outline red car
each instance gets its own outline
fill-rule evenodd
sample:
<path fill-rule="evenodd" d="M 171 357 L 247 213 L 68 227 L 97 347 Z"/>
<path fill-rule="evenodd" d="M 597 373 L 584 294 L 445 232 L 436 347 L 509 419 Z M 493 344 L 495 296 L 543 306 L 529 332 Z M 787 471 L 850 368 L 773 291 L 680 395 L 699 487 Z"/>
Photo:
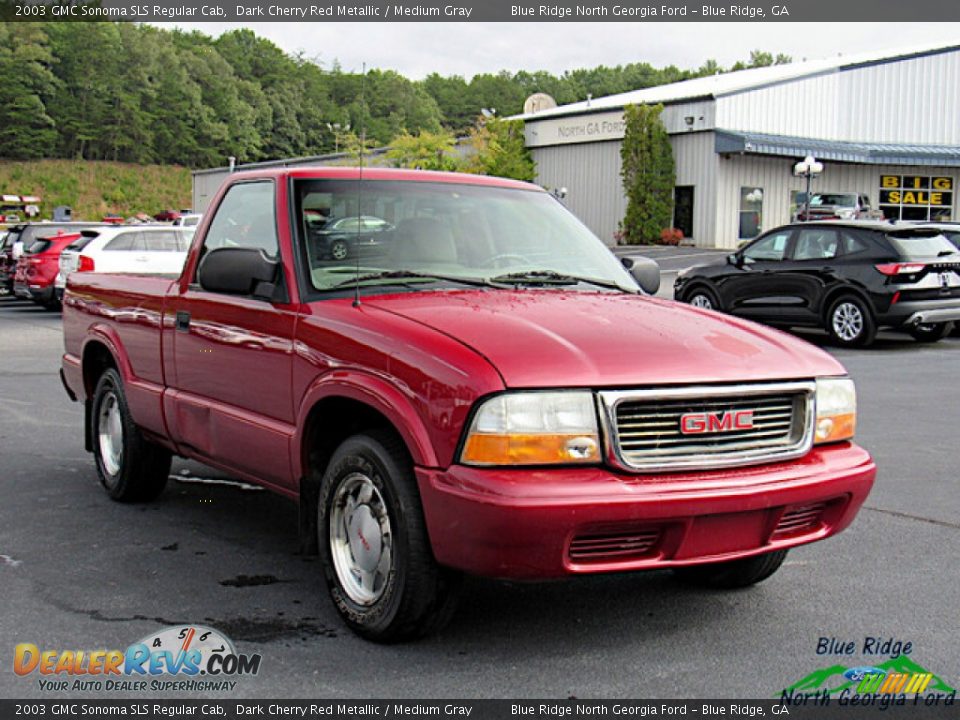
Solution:
<path fill-rule="evenodd" d="M 60 306 L 55 289 L 55 282 L 59 269 L 59 258 L 62 251 L 73 242 L 81 238 L 81 232 L 59 232 L 54 235 L 37 238 L 24 250 L 24 254 L 17 261 L 14 278 L 13 291 L 16 296 L 31 300 L 50 309 L 54 309 Z"/>
<path fill-rule="evenodd" d="M 178 210 L 168 209 L 158 213 L 153 216 L 155 220 L 162 222 L 171 222 L 180 218 L 181 214 Z"/>
<path fill-rule="evenodd" d="M 85 438 L 105 490 L 117 501 L 146 501 L 162 492 L 174 453 L 208 463 L 299 502 L 302 543 L 319 552 L 327 587 L 345 622 L 363 636 L 380 641 L 402 640 L 436 629 L 450 616 L 460 573 L 532 579 L 670 567 L 688 581 L 715 587 L 742 587 L 773 575 L 791 547 L 833 536 L 850 524 L 873 484 L 876 469 L 868 453 L 853 443 L 857 405 L 853 383 L 835 358 L 796 338 L 746 321 L 649 296 L 659 287 L 659 272 L 637 259 L 622 263 L 551 195 L 526 183 L 477 176 L 375 169 L 306 168 L 232 174 L 214 198 L 179 278 L 71 274 L 64 298 L 63 382 L 70 397 L 85 402 Z M 330 257 L 311 239 L 310 216 L 376 216 L 391 225 L 363 265 Z"/>

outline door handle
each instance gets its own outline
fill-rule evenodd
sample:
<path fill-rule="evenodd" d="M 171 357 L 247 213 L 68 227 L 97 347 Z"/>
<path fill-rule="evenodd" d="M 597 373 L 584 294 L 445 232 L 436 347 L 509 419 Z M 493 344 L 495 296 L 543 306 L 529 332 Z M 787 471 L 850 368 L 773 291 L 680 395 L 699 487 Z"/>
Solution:
<path fill-rule="evenodd" d="M 176 314 L 176 319 L 175 326 L 177 331 L 185 332 L 189 332 L 190 322 L 190 312 L 178 311 Z"/>

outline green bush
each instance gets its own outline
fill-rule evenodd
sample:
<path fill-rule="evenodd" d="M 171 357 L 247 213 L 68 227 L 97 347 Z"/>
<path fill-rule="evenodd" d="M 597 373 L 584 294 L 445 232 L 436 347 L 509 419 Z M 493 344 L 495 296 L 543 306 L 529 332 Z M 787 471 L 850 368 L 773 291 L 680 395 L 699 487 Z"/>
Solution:
<path fill-rule="evenodd" d="M 658 243 L 662 230 L 672 225 L 675 177 L 674 159 L 668 135 L 661 119 L 663 105 L 629 105 L 624 109 L 625 132 L 621 150 L 623 188 L 627 199 L 627 207 L 618 235 L 627 244 L 633 245 Z"/>

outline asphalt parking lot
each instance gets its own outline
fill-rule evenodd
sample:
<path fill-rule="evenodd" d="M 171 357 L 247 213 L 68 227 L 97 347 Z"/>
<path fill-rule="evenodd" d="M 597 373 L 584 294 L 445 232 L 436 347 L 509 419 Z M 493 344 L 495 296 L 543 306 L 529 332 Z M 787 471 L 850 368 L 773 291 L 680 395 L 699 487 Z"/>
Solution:
<path fill-rule="evenodd" d="M 746 591 L 720 593 L 684 588 L 663 572 L 588 578 L 564 583 L 518 584 L 469 579 L 455 620 L 442 634 L 414 644 L 384 647 L 362 641 L 343 628 L 322 585 L 318 563 L 298 554 L 296 508 L 264 491 L 225 482 L 222 475 L 192 463 L 174 462 L 174 479 L 158 502 L 144 506 L 116 505 L 100 490 L 92 459 L 82 449 L 80 405 L 69 403 L 57 376 L 62 345 L 59 316 L 22 301 L 0 297 L 0 599 L 0 698 L 56 696 L 39 690 L 36 677 L 20 678 L 10 670 L 14 644 L 28 641 L 49 649 L 123 648 L 164 625 L 201 622 L 232 636 L 240 651 L 264 656 L 260 674 L 243 680 L 230 697 L 474 698 L 493 697 L 616 698 L 769 697 L 814 671 L 833 664 L 875 664 L 886 657 L 835 657 L 816 655 L 821 636 L 862 644 L 866 636 L 912 642 L 912 659 L 956 687 L 960 679 L 956 641 L 960 579 L 953 564 L 960 553 L 960 509 L 955 432 L 960 418 L 960 337 L 923 347 L 907 337 L 885 332 L 870 350 L 831 349 L 823 333 L 803 334 L 838 357 L 857 381 L 860 400 L 859 441 L 874 453 L 880 470 L 876 487 L 853 527 L 835 538 L 793 551 L 781 571 L 768 582 Z M 692 263 L 658 253 L 666 272 Z"/>

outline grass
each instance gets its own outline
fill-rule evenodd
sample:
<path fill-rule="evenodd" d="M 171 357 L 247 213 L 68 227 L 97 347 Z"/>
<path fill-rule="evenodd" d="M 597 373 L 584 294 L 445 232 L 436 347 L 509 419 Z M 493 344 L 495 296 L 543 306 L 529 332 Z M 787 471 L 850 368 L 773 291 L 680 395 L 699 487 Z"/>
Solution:
<path fill-rule="evenodd" d="M 115 213 L 127 218 L 137 212 L 145 212 L 151 215 L 168 208 L 178 209 L 190 207 L 192 202 L 191 170 L 179 166 L 139 165 L 109 162 L 64 160 L 14 161 L 0 160 L 0 194 L 35 195 L 42 197 L 41 218 L 52 218 L 54 206 L 65 205 L 73 208 L 73 219 L 98 220 L 108 213 Z"/>

